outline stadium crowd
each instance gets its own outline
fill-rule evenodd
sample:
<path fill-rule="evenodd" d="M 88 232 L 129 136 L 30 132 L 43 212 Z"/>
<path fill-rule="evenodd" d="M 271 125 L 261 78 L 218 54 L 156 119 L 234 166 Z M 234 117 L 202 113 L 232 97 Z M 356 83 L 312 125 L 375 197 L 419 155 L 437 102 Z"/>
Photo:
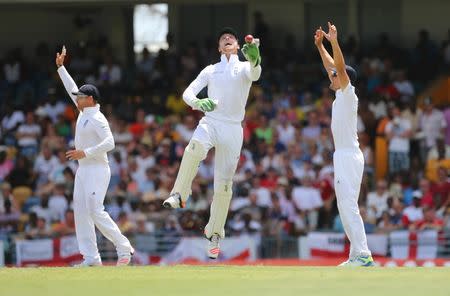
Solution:
<path fill-rule="evenodd" d="M 115 150 L 109 153 L 112 181 L 104 205 L 124 234 L 159 232 L 202 236 L 208 215 L 214 170 L 213 150 L 201 165 L 192 187 L 192 195 L 185 209 L 174 211 L 163 209 L 161 204 L 172 188 L 183 151 L 202 114 L 191 110 L 182 100 L 181 93 L 203 67 L 219 59 L 214 40 L 190 44 L 181 50 L 173 46 L 169 35 L 169 49 L 154 54 L 145 49 L 138 55 L 136 65 L 122 65 L 115 58 L 111 47 L 105 38 L 87 40 L 82 44 L 66 44 L 68 51 L 67 68 L 78 84 L 92 83 L 98 86 L 102 95 L 102 109 L 109 120 L 116 144 Z M 285 39 L 286 47 L 271 48 L 270 31 L 262 22 L 255 30 L 255 36 L 262 37 L 263 77 L 251 89 L 244 126 L 244 145 L 234 181 L 233 198 L 226 228 L 228 234 L 255 233 L 276 238 L 301 235 L 313 230 L 331 230 L 344 232 L 337 211 L 333 187 L 333 143 L 330 127 L 333 96 L 316 51 L 312 47 L 301 50 L 292 34 Z M 415 48 L 399 48 L 383 33 L 375 46 L 365 49 L 351 36 L 343 45 L 346 62 L 358 69 L 359 118 L 358 125 L 359 138 L 366 164 L 359 202 L 367 233 L 384 232 L 402 228 L 450 230 L 450 106 L 434 106 L 432 99 L 418 101 L 417 96 L 432 80 L 450 69 L 450 36 L 439 45 L 429 38 L 427 31 L 420 31 Z M 1 145 L 0 150 L 0 231 L 3 237 L 11 235 L 29 238 L 52 237 L 74 233 L 74 217 L 71 208 L 76 162 L 66 160 L 65 153 L 73 144 L 75 109 L 65 92 L 56 73 L 53 54 L 60 49 L 41 42 L 37 47 L 33 57 L 26 57 L 19 48 L 12 50 L 0 60 Z"/>

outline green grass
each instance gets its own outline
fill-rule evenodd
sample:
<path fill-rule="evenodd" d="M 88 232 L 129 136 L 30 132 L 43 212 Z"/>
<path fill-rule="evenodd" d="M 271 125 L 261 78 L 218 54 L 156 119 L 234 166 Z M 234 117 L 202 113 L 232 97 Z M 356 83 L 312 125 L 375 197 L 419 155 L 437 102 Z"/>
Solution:
<path fill-rule="evenodd" d="M 299 267 L 227 266 L 189 266 L 153 267 L 125 267 L 121 268 L 109 267 L 85 268 L 0 268 L 0 296 L 15 296 L 28 295 L 32 296 L 49 295 L 67 296 L 110 295 L 189 295 L 232 296 L 273 295 L 277 296 L 288 295 L 306 296 L 337 295 L 370 295 L 385 296 L 392 295 L 405 296 L 422 295 L 429 296 L 450 295 L 450 268 L 357 268 L 349 269 L 330 267 Z"/>

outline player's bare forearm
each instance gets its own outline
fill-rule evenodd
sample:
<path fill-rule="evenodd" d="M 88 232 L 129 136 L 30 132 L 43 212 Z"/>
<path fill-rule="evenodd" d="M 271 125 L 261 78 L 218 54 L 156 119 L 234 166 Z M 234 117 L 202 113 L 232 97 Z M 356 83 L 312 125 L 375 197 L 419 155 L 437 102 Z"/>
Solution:
<path fill-rule="evenodd" d="M 348 85 L 350 81 L 346 71 L 345 63 L 344 58 L 337 39 L 331 41 L 333 52 L 334 61 L 336 70 L 338 74 L 338 78 L 340 82 L 340 86 L 342 90 Z"/>
<path fill-rule="evenodd" d="M 333 52 L 334 62 L 335 67 L 338 74 L 342 73 L 346 73 L 345 68 L 345 61 L 341 50 L 337 38 L 336 40 L 332 40 L 331 43 Z"/>
<path fill-rule="evenodd" d="M 335 66 L 333 58 L 330 55 L 326 49 L 323 45 L 324 44 L 320 44 L 317 48 L 321 57 L 323 65 L 326 71 L 327 71 L 331 68 L 334 68 Z"/>

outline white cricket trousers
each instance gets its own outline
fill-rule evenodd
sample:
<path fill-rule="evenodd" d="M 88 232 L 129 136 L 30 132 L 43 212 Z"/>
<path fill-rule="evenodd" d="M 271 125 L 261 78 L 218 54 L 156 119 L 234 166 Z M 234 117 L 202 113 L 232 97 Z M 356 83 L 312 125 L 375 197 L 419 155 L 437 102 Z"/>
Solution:
<path fill-rule="evenodd" d="M 211 207 L 209 220 L 204 232 L 207 238 L 211 237 L 215 233 L 219 234 L 222 238 L 226 237 L 224 228 L 232 195 L 232 180 L 237 167 L 243 142 L 243 129 L 241 123 L 227 122 L 220 121 L 206 116 L 200 120 L 199 124 L 194 132 L 192 139 L 202 144 L 207 151 L 213 147 L 215 148 L 214 180 L 214 193 Z"/>
<path fill-rule="evenodd" d="M 236 170 L 240 155 L 243 142 L 243 129 L 241 123 L 225 122 L 221 121 L 205 116 L 200 121 L 191 139 L 202 143 L 206 151 L 208 151 L 214 147 L 215 149 L 214 183 L 221 182 L 231 182 Z"/>
<path fill-rule="evenodd" d="M 86 261 L 91 262 L 97 262 L 101 261 L 97 246 L 95 226 L 101 231 L 101 233 L 115 245 L 118 255 L 128 255 L 132 249 L 130 242 L 120 231 L 118 227 L 105 210 L 103 203 L 110 179 L 110 167 L 106 164 L 95 164 L 93 165 L 81 165 L 76 172 L 73 198 L 76 234 L 80 252 Z"/>
<path fill-rule="evenodd" d="M 358 201 L 363 172 L 364 166 L 364 158 L 360 149 L 356 148 L 337 149 L 334 153 L 333 159 L 334 165 L 334 183 L 339 213 L 345 232 L 351 244 L 350 251 L 350 258 L 361 255 L 371 255 L 367 245 L 367 240 L 363 222 L 359 210 Z"/>

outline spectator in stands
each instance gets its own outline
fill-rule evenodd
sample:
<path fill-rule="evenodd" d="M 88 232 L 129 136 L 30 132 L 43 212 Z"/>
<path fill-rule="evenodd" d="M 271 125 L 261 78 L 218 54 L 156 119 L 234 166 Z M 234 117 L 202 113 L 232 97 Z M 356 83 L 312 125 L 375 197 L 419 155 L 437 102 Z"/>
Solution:
<path fill-rule="evenodd" d="M 101 85 L 116 86 L 121 83 L 122 77 L 122 72 L 121 68 L 118 64 L 113 61 L 113 57 L 111 55 L 107 54 L 104 58 L 103 64 L 99 66 L 99 73 L 98 84 Z"/>
<path fill-rule="evenodd" d="M 121 212 L 118 217 L 117 221 L 117 225 L 122 233 L 125 235 L 129 235 L 135 231 L 136 226 L 130 221 L 127 213 L 123 212 Z"/>
<path fill-rule="evenodd" d="M 14 167 L 14 164 L 12 160 L 7 158 L 7 151 L 5 146 L 0 146 L 0 182 L 3 182 L 5 179 L 10 173 Z"/>
<path fill-rule="evenodd" d="M 46 124 L 45 133 L 44 137 L 43 137 L 41 142 L 41 146 L 46 147 L 51 150 L 60 150 L 65 148 L 66 144 L 64 138 L 58 135 L 56 132 L 55 126 L 51 123 L 50 122 Z"/>
<path fill-rule="evenodd" d="M 192 187 L 192 194 L 190 198 L 187 202 L 186 204 L 186 208 L 194 211 L 200 213 L 205 213 L 205 215 L 208 209 L 209 205 L 206 194 L 207 189 L 206 186 L 202 186 L 198 181 L 194 181 Z M 208 183 L 212 181 L 210 180 L 209 179 Z"/>
<path fill-rule="evenodd" d="M 53 234 L 56 236 L 74 235 L 75 233 L 75 225 L 74 214 L 73 210 L 69 209 L 65 211 L 64 218 L 58 223 L 56 223 L 53 227 Z"/>
<path fill-rule="evenodd" d="M 390 216 L 388 211 L 384 211 L 381 216 L 380 220 L 377 225 L 377 232 L 386 233 L 399 229 L 400 225 L 394 223 L 392 220 L 391 216 Z"/>
<path fill-rule="evenodd" d="M 367 197 L 367 208 L 368 214 L 367 214 L 370 219 L 377 219 L 381 218 L 382 213 L 388 209 L 387 201 L 389 196 L 389 192 L 387 190 L 387 182 L 384 180 L 378 180 L 376 186 L 376 191 L 369 193 Z"/>
<path fill-rule="evenodd" d="M 45 218 L 37 216 L 36 214 L 30 214 L 30 216 L 35 217 L 36 221 L 37 222 L 34 222 L 34 218 L 31 218 L 31 223 L 28 224 L 25 230 L 25 237 L 28 239 L 36 239 L 47 238 L 51 237 L 52 232 L 50 227 L 47 223 Z"/>
<path fill-rule="evenodd" d="M 436 204 L 436 208 L 442 217 L 448 205 L 450 205 L 450 180 L 448 177 L 447 169 L 443 167 L 438 167 L 438 178 L 436 182 L 433 182 L 430 189 Z"/>
<path fill-rule="evenodd" d="M 250 198 L 251 200 L 254 196 L 255 197 L 257 205 L 263 207 L 267 208 L 271 206 L 271 194 L 269 189 L 265 187 L 262 186 L 261 181 L 261 177 L 258 176 L 253 179 L 252 185 L 252 189 L 250 193 Z"/>
<path fill-rule="evenodd" d="M 53 190 L 53 194 L 49 197 L 48 203 L 48 207 L 50 212 L 50 218 L 52 222 L 55 221 L 59 221 L 64 220 L 64 217 L 65 213 L 69 206 L 67 199 L 65 195 L 65 184 L 60 182 L 61 183 L 56 183 Z"/>
<path fill-rule="evenodd" d="M 319 123 L 318 113 L 314 111 L 310 111 L 308 114 L 308 124 L 303 128 L 302 133 L 303 138 L 307 141 L 309 140 L 313 141 L 317 141 L 319 139 L 321 132 L 321 127 Z"/>
<path fill-rule="evenodd" d="M 56 96 L 56 89 L 52 87 L 48 89 L 47 94 L 47 103 L 44 105 L 43 110 L 43 115 L 50 118 L 52 122 L 52 123 L 56 123 L 59 115 L 63 114 L 65 112 L 66 104 L 58 100 Z"/>
<path fill-rule="evenodd" d="M 446 124 L 445 139 L 445 141 L 446 145 L 450 145 L 450 106 L 448 106 L 444 111 L 444 116 Z M 449 43 L 449 47 L 450 49 L 450 45 Z"/>
<path fill-rule="evenodd" d="M 442 220 L 437 218 L 436 215 L 435 210 L 432 208 L 426 208 L 422 211 L 424 212 L 423 217 L 423 219 L 417 221 L 413 224 L 411 225 L 410 230 L 415 230 L 419 231 L 426 230 L 435 230 L 440 231 L 442 230 L 444 225 Z"/>
<path fill-rule="evenodd" d="M 364 170 L 367 174 L 368 173 L 372 174 L 373 172 L 374 166 L 373 168 L 374 160 L 373 151 L 369 141 L 370 141 L 370 139 L 368 134 L 364 132 L 360 134 L 359 139 L 360 148 L 363 154 L 364 158 L 364 166 L 365 164 Z"/>
<path fill-rule="evenodd" d="M 65 176 L 65 171 L 67 168 L 72 171 L 73 174 L 75 172 L 77 168 L 77 164 L 74 162 L 69 161 L 66 156 L 64 150 L 59 150 L 56 154 L 57 158 L 57 162 L 55 166 L 56 167 L 53 167 L 49 174 L 49 181 L 56 183 L 65 181 L 66 177 Z"/>
<path fill-rule="evenodd" d="M 386 133 L 389 143 L 389 172 L 392 174 L 401 171 L 405 171 L 409 170 L 409 154 L 410 146 L 409 140 L 411 137 L 411 123 L 406 119 L 401 116 L 400 107 L 394 106 L 391 111 L 392 115 L 392 119 L 386 126 Z"/>
<path fill-rule="evenodd" d="M 426 168 L 425 166 L 426 177 L 431 181 L 437 181 L 438 177 L 437 173 L 439 167 L 450 169 L 450 145 L 446 145 L 442 138 L 438 138 L 435 145 L 431 149 L 428 153 L 427 157 Z"/>
<path fill-rule="evenodd" d="M 34 206 L 30 208 L 30 213 L 36 213 L 37 216 L 46 220 L 46 224 L 50 224 L 52 221 L 52 215 L 51 211 L 49 207 L 49 196 L 46 194 L 41 194 L 40 197 L 40 202 L 39 204 Z"/>
<path fill-rule="evenodd" d="M 38 151 L 38 147 L 39 141 L 41 134 L 41 127 L 35 122 L 34 113 L 31 111 L 27 111 L 25 122 L 20 125 L 17 131 L 16 137 L 18 141 L 18 145 L 21 151 L 21 154 L 26 156 L 30 158 L 34 158 Z"/>
<path fill-rule="evenodd" d="M 388 200 L 389 210 L 388 210 L 391 221 L 391 223 L 399 228 L 403 227 L 402 221 L 403 217 L 403 213 L 404 205 L 401 200 L 396 199 L 392 199 L 390 200 L 392 201 Z"/>
<path fill-rule="evenodd" d="M 402 98 L 402 101 L 407 101 L 416 94 L 412 83 L 407 79 L 406 74 L 404 70 L 402 70 L 396 73 L 396 75 L 395 80 L 393 84 L 396 89 L 399 93 Z"/>
<path fill-rule="evenodd" d="M 376 220 L 372 219 L 367 215 L 367 211 L 366 207 L 360 205 L 359 210 L 363 222 L 364 224 L 364 229 L 366 234 L 374 233 L 376 228 L 376 223 L 375 225 Z"/>
<path fill-rule="evenodd" d="M 10 104 L 5 104 L 4 109 L 3 117 L 1 123 L 2 135 L 4 138 L 3 140 L 6 145 L 14 145 L 17 141 L 15 137 L 15 133 L 18 127 L 25 121 L 25 117 L 23 112 L 19 109 L 14 107 Z"/>
<path fill-rule="evenodd" d="M 300 185 L 293 188 L 292 195 L 292 199 L 294 203 L 297 208 L 305 213 L 307 218 L 308 224 L 308 228 L 311 230 L 315 230 L 318 224 L 318 210 L 323 206 L 323 202 L 319 190 L 318 190 L 312 186 L 312 180 L 309 176 L 305 176 L 302 180 Z"/>
<path fill-rule="evenodd" d="M 54 156 L 52 150 L 47 146 L 43 146 L 41 152 L 38 156 L 35 162 L 34 169 L 33 169 L 35 173 L 38 177 L 36 181 L 36 185 L 38 188 L 48 183 L 50 176 L 51 172 L 57 168 L 58 164 L 58 159 Z"/>
<path fill-rule="evenodd" d="M 176 125 L 176 130 L 180 136 L 182 140 L 186 143 L 188 143 L 192 136 L 194 132 L 196 125 L 195 119 L 192 115 L 188 115 L 183 118 L 183 123 L 180 123 Z"/>
<path fill-rule="evenodd" d="M 11 170 L 9 174 L 5 179 L 10 183 L 13 188 L 20 186 L 27 186 L 31 187 L 33 185 L 35 176 L 33 172 L 28 159 L 23 156 L 19 156 L 16 161 L 15 167 Z"/>
<path fill-rule="evenodd" d="M 444 223 L 444 228 L 446 231 L 450 230 L 450 206 L 447 206 L 447 207 L 444 214 L 444 220 L 443 225 Z"/>
<path fill-rule="evenodd" d="M 421 207 L 420 206 L 421 202 L 422 194 L 420 191 L 416 190 L 413 194 L 413 200 L 412 204 L 404 209 L 403 214 L 402 220 L 403 226 L 407 228 L 412 224 L 422 219 L 423 219 L 423 212 Z"/>
<path fill-rule="evenodd" d="M 146 178 L 146 173 L 147 169 L 154 167 L 156 162 L 155 156 L 153 155 L 151 146 L 145 145 L 139 145 L 138 148 L 139 154 L 136 158 L 137 170 L 137 176 L 136 180 L 138 183 L 145 182 Z"/>
<path fill-rule="evenodd" d="M 271 195 L 271 202 L 272 206 L 269 209 L 267 213 L 267 219 L 264 224 L 265 229 L 264 230 L 264 234 L 271 236 L 280 237 L 284 235 L 286 227 L 287 216 L 285 216 L 278 196 L 274 192 Z"/>
<path fill-rule="evenodd" d="M 129 142 L 130 143 L 133 139 L 133 135 L 132 134 L 127 127 L 127 123 L 123 120 L 119 120 L 115 126 L 116 127 L 113 131 L 113 135 L 115 140 L 116 148 L 119 149 L 125 148 Z"/>
<path fill-rule="evenodd" d="M 419 189 L 422 196 L 421 199 L 421 207 L 426 208 L 435 208 L 436 204 L 435 205 L 435 200 L 432 192 L 431 189 L 429 180 L 425 179 L 426 178 L 421 178 L 419 182 Z"/>
<path fill-rule="evenodd" d="M 292 142 L 294 141 L 295 135 L 295 129 L 287 117 L 286 114 L 280 113 L 279 117 L 278 115 L 278 121 L 280 123 L 276 126 L 276 130 L 279 136 L 279 139 L 282 144 L 286 147 Z"/>
<path fill-rule="evenodd" d="M 214 152 L 212 151 L 207 154 L 207 155 L 205 159 L 200 163 L 198 174 L 204 182 L 208 182 L 209 183 L 213 181 L 214 175 Z"/>
<path fill-rule="evenodd" d="M 20 210 L 16 201 L 11 191 L 11 184 L 4 182 L 6 183 L 1 183 L 0 188 L 0 234 L 1 232 L 5 233 L 17 231 L 17 226 L 20 216 Z"/>
<path fill-rule="evenodd" d="M 424 136 L 425 154 L 429 151 L 436 142 L 437 139 L 442 136 L 446 127 L 446 122 L 442 112 L 434 107 L 431 97 L 424 100 L 424 109 L 420 119 L 420 124 L 419 126 Z"/>
<path fill-rule="evenodd" d="M 271 144 L 273 140 L 273 135 L 274 131 L 272 127 L 269 125 L 267 116 L 263 115 L 262 114 L 259 118 L 259 125 L 255 130 L 255 135 L 257 139 L 264 140 L 267 144 Z"/>

